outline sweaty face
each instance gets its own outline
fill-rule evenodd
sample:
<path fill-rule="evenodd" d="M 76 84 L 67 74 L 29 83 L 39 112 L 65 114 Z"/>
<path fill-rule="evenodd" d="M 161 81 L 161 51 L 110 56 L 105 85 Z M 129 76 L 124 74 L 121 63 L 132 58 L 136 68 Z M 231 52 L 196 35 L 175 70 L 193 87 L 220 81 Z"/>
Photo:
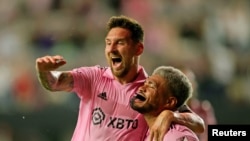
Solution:
<path fill-rule="evenodd" d="M 118 28 L 118 27 L 110 30 L 107 35 L 106 38 L 105 42 L 106 42 L 105 52 L 106 58 L 110 66 L 113 73 L 116 77 L 124 77 L 129 71 L 131 67 L 132 66 L 136 64 L 135 59 L 136 55 L 135 54 L 136 49 L 135 45 L 132 40 L 130 31 L 123 28 Z"/>
<path fill-rule="evenodd" d="M 143 114 L 147 113 L 156 114 L 156 115 L 162 110 L 166 100 L 166 96 L 164 96 L 166 92 L 165 88 L 165 80 L 161 77 L 158 75 L 153 75 L 146 79 L 146 80 L 143 86 L 139 87 L 138 91 L 130 101 L 130 104 L 133 109 Z"/>

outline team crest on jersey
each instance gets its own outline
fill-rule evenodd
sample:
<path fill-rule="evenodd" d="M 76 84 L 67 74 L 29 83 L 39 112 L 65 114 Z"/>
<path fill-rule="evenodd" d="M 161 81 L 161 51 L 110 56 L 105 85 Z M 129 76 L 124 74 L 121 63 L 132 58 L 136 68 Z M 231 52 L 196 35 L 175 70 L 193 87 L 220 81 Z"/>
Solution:
<path fill-rule="evenodd" d="M 92 116 L 92 120 L 94 125 L 101 124 L 104 119 L 105 119 L 105 115 L 102 110 L 101 108 L 95 108 L 93 111 Z"/>
<path fill-rule="evenodd" d="M 113 116 L 107 117 L 105 115 L 105 114 L 100 107 L 93 109 L 92 116 L 92 121 L 94 125 L 101 125 L 105 119 L 105 118 L 108 118 L 108 119 L 107 123 L 102 125 L 103 126 L 105 126 L 109 128 L 120 129 L 134 129 L 138 128 L 138 119 L 127 119 L 126 117 L 126 119 L 118 117 Z"/>

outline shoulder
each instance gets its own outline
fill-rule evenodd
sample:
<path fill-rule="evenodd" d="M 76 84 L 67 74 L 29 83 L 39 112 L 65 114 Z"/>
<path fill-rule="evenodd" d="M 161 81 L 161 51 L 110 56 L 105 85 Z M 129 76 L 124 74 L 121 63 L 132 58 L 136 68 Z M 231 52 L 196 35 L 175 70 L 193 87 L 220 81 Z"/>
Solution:
<path fill-rule="evenodd" d="M 73 76 L 73 80 L 75 81 L 90 80 L 94 80 L 102 78 L 104 75 L 106 71 L 107 73 L 108 67 L 102 67 L 98 65 L 95 66 L 85 66 L 77 68 L 74 69 L 70 71 L 71 75 Z"/>
<path fill-rule="evenodd" d="M 79 70 L 77 71 L 82 70 L 96 70 L 100 71 L 108 69 L 110 67 L 99 66 L 101 65 L 96 65 L 94 66 L 84 66 L 76 68 L 75 68 L 71 71 L 74 71 Z"/>
<path fill-rule="evenodd" d="M 98 65 L 94 65 L 96 66 L 85 66 L 77 68 L 73 68 L 75 69 L 71 70 L 71 73 L 92 73 L 90 72 L 95 73 L 103 73 L 109 68 L 107 67 L 102 67 Z"/>
<path fill-rule="evenodd" d="M 167 133 L 164 138 L 164 141 L 167 140 L 185 141 L 199 141 L 197 135 L 190 129 L 185 126 L 177 124 L 173 124 L 169 131 Z"/>

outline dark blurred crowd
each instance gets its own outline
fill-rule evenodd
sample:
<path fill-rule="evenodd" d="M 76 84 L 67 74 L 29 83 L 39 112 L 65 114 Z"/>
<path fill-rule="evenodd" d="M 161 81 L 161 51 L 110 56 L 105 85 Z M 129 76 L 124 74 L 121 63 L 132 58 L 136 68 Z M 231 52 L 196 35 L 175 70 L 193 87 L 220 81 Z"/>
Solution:
<path fill-rule="evenodd" d="M 90 0 L 0 0 L 0 7 L 0 131 L 0 141 L 69 141 L 77 118 L 78 98 L 72 93 L 49 93 L 41 87 L 36 77 L 35 66 L 35 58 L 47 55 L 62 55 L 69 62 L 61 69 L 66 70 L 76 67 L 100 64 L 106 65 L 104 50 L 105 44 L 104 39 L 106 32 L 105 26 L 108 19 L 114 15 L 126 15 L 137 19 L 143 26 L 145 30 L 145 51 L 141 58 L 141 63 L 150 74 L 154 68 L 160 65 L 171 65 L 176 66 L 185 65 L 192 69 L 196 75 L 199 86 L 199 98 L 209 100 L 214 108 L 218 123 L 229 124 L 249 124 L 250 110 L 250 16 L 250 0 L 244 0 L 144 0 L 108 0 L 104 1 Z"/>

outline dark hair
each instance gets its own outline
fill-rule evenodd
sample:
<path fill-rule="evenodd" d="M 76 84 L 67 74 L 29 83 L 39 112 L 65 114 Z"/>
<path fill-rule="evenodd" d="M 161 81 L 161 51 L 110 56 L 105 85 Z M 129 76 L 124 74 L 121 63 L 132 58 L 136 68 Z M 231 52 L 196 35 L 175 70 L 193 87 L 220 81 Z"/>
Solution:
<path fill-rule="evenodd" d="M 167 89 L 169 90 L 172 95 L 173 96 L 177 98 L 177 101 L 176 108 L 178 108 L 184 104 L 192 95 L 193 89 L 192 90 L 192 85 L 188 78 L 187 78 L 185 74 L 178 69 L 170 66 L 160 66 L 154 70 L 152 75 L 158 75 L 162 76 L 165 80 Z"/>
<path fill-rule="evenodd" d="M 112 16 L 109 20 L 107 24 L 107 30 L 109 31 L 113 28 L 118 27 L 122 28 L 127 29 L 131 32 L 131 38 L 135 43 L 142 42 L 143 42 L 144 38 L 144 32 L 141 25 L 135 20 L 126 16 L 122 15 L 120 16 Z"/>

